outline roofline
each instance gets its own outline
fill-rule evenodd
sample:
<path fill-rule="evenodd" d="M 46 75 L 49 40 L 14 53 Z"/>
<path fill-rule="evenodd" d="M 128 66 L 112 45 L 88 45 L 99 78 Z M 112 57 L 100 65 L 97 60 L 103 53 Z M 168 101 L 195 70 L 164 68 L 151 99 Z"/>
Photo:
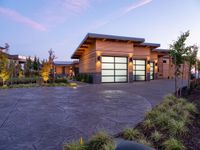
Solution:
<path fill-rule="evenodd" d="M 75 58 L 74 55 L 76 52 L 81 46 L 88 38 L 99 39 L 110 39 L 124 41 L 130 41 L 142 43 L 146 40 L 144 38 L 130 37 L 121 36 L 111 35 L 100 34 L 94 33 L 88 33 L 81 42 L 74 52 L 71 57 L 73 59 Z"/>
<path fill-rule="evenodd" d="M 136 45 L 136 47 L 139 46 L 147 46 L 155 48 L 160 47 L 160 44 L 156 43 L 142 43 L 138 45 Z"/>
<path fill-rule="evenodd" d="M 154 49 L 151 51 L 160 52 L 169 52 L 171 50 L 167 49 Z"/>

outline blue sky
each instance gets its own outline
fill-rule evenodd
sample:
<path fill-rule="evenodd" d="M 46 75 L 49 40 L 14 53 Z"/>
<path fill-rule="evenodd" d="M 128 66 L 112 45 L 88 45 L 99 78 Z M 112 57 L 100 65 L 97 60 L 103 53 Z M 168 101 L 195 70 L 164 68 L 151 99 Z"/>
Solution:
<path fill-rule="evenodd" d="M 126 36 L 141 37 L 146 39 L 146 42 L 151 42 L 160 43 L 162 48 L 168 48 L 170 43 L 178 38 L 177 37 L 181 33 L 190 30 L 190 37 L 187 42 L 189 44 L 196 44 L 200 46 L 200 0 L 31 0 L 0 0 L 0 45 L 3 46 L 6 42 L 10 44 L 10 53 L 31 56 L 38 56 L 42 59 L 47 57 L 49 48 L 52 48 L 55 52 L 58 60 L 69 60 L 71 55 L 83 38 L 88 32 L 97 33 L 119 35 Z"/>

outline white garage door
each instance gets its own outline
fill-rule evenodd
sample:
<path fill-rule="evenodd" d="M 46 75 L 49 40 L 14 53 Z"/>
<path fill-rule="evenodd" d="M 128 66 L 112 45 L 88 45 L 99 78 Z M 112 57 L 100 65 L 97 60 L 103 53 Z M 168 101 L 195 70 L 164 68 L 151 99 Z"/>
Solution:
<path fill-rule="evenodd" d="M 146 79 L 146 60 L 133 60 L 133 80 L 136 81 L 145 81 Z"/>
<path fill-rule="evenodd" d="M 127 57 L 117 57 L 103 56 L 102 59 L 102 64 L 101 77 L 101 81 L 104 82 L 127 82 L 127 71 L 128 67 L 127 62 Z"/>

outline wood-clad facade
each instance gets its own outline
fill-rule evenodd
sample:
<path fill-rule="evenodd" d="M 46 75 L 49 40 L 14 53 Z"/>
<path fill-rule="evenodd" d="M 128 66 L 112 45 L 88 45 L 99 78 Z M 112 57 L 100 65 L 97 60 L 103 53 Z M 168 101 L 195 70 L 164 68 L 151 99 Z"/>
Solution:
<path fill-rule="evenodd" d="M 149 81 L 154 79 L 167 78 L 173 78 L 173 72 L 172 74 L 173 66 L 167 50 L 162 50 L 156 49 L 161 45 L 154 43 L 144 43 L 145 39 L 142 38 L 126 37 L 107 35 L 88 33 L 72 56 L 72 59 L 79 59 L 79 73 L 84 74 L 88 74 L 92 75 L 94 83 L 109 82 L 124 82 L 145 81 Z"/>

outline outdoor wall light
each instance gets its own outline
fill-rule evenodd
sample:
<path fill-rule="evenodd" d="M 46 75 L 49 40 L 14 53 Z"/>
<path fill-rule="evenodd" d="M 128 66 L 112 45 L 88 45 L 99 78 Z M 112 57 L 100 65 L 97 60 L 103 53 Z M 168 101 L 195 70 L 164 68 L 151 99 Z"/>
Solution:
<path fill-rule="evenodd" d="M 131 56 L 129 59 L 129 63 L 132 63 L 133 59 Z"/>
<path fill-rule="evenodd" d="M 101 61 L 101 56 L 97 56 L 97 61 L 101 62 L 99 61 Z"/>
<path fill-rule="evenodd" d="M 147 64 L 150 65 L 150 60 L 149 61 L 148 59 Z"/>
<path fill-rule="evenodd" d="M 157 61 L 155 64 L 156 68 L 158 65 Z"/>

